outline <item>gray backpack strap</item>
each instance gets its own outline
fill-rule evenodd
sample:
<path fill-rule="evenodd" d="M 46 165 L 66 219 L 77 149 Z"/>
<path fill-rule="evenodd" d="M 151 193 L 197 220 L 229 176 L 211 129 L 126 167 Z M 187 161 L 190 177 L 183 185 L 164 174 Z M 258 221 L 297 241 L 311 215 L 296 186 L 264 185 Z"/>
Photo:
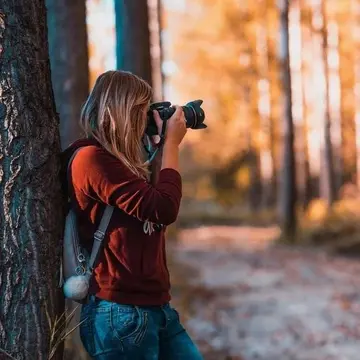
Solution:
<path fill-rule="evenodd" d="M 92 272 L 100 251 L 111 217 L 113 213 L 114 207 L 109 205 L 107 205 L 102 216 L 99 226 L 95 233 L 93 238 L 94 240 L 90 257 L 89 264 L 89 268 L 90 272 Z"/>
<path fill-rule="evenodd" d="M 102 216 L 100 223 L 98 228 L 94 234 L 93 240 L 93 244 L 89 261 L 88 267 L 91 274 L 95 265 L 102 246 L 103 241 L 111 218 L 113 213 L 114 207 L 109 205 L 107 205 Z M 73 153 L 69 161 L 67 169 L 68 182 L 71 182 L 70 175 L 70 169 L 72 162 L 76 155 L 83 147 L 80 147 Z"/>

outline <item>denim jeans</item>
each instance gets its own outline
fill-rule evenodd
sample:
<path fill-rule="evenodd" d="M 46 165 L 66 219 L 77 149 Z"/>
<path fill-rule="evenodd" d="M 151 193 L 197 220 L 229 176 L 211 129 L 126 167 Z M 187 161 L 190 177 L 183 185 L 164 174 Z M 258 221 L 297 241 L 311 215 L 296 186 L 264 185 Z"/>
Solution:
<path fill-rule="evenodd" d="M 129 305 L 123 305 L 99 299 L 92 296 L 87 304 L 83 305 L 81 315 L 80 335 L 84 346 L 90 356 L 97 360 L 202 360 L 203 358 L 183 327 L 180 322 L 178 312 L 168 304 L 161 306 L 142 307 Z"/>

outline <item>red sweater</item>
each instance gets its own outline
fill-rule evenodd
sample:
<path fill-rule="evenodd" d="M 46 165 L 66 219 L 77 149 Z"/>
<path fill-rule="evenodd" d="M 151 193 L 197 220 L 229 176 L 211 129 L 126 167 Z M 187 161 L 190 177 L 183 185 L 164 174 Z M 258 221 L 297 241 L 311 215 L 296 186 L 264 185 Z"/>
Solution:
<path fill-rule="evenodd" d="M 93 237 L 107 203 L 115 208 L 98 262 L 90 286 L 90 293 L 100 298 L 119 303 L 138 305 L 162 305 L 170 300 L 170 289 L 169 274 L 166 262 L 164 230 L 154 232 L 150 235 L 144 233 L 143 229 L 144 221 L 148 220 L 154 223 L 168 225 L 176 220 L 178 213 L 182 194 L 180 174 L 175 170 L 170 168 L 161 170 L 157 184 L 154 186 L 133 174 L 123 163 L 109 153 L 93 140 L 79 140 L 73 144 L 63 154 L 62 178 L 64 186 L 69 192 L 74 208 L 78 216 L 79 231 L 80 239 L 84 247 L 91 251 Z M 72 183 L 68 188 L 65 175 L 68 162 L 73 152 L 81 146 L 85 146 L 75 157 L 71 166 L 70 173 Z"/>

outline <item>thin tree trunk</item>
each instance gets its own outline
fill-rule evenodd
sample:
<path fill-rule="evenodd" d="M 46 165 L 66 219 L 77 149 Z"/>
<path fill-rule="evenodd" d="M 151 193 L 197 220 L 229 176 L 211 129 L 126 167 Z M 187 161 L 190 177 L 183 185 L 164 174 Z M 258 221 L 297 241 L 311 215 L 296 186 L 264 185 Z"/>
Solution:
<path fill-rule="evenodd" d="M 353 15 L 354 13 L 353 22 L 353 34 L 355 38 L 355 47 L 354 52 L 355 52 L 354 75 L 354 79 L 355 110 L 355 122 L 356 156 L 356 181 L 358 189 L 360 189 L 360 38 L 359 34 L 360 28 L 360 0 L 353 0 Z"/>
<path fill-rule="evenodd" d="M 294 128 L 292 110 L 292 102 L 290 62 L 290 50 L 289 27 L 289 0 L 283 0 L 281 4 L 281 32 L 282 38 L 281 45 L 282 49 L 281 53 L 282 57 L 282 78 L 284 95 L 284 137 L 283 152 L 282 175 L 282 183 L 280 187 L 281 192 L 280 197 L 280 222 L 284 236 L 292 241 L 296 231 L 297 222 L 296 219 L 296 178 L 294 146 Z"/>
<path fill-rule="evenodd" d="M 162 67 L 163 55 L 162 51 L 161 26 L 161 0 L 149 0 L 149 24 L 151 44 L 152 73 L 152 80 L 154 95 L 154 101 L 163 101 L 163 76 Z"/>
<path fill-rule="evenodd" d="M 309 163 L 312 188 L 312 193 L 314 197 L 319 197 L 324 193 L 323 189 L 322 174 L 322 158 L 324 137 L 325 99 L 325 87 L 322 45 L 322 36 L 319 28 L 321 11 L 319 12 L 319 6 L 315 6 L 312 1 L 307 1 L 308 11 L 309 41 L 311 41 L 311 46 L 309 50 L 309 62 L 307 82 L 308 87 L 307 89 L 308 99 L 310 102 L 308 109 L 309 118 L 308 127 L 308 145 L 310 154 Z"/>
<path fill-rule="evenodd" d="M 327 52 L 328 56 L 328 90 L 329 106 L 331 126 L 330 140 L 331 140 L 333 177 L 333 182 L 335 201 L 343 184 L 343 166 L 342 155 L 342 139 L 341 132 L 342 128 L 341 109 L 341 100 L 342 96 L 341 89 L 341 85 L 339 69 L 339 27 L 335 20 L 334 8 L 330 8 L 326 17 L 328 18 L 328 48 Z"/>
<path fill-rule="evenodd" d="M 61 192 L 59 180 L 59 161 L 60 143 L 58 123 L 52 91 L 47 38 L 45 5 L 43 0 L 3 0 L 0 12 L 0 180 L 0 231 L 0 347 L 19 360 L 47 360 L 49 354 L 50 328 L 47 317 L 47 312 L 51 321 L 63 310 L 62 296 L 57 288 L 63 218 Z M 55 358 L 60 360 L 63 354 L 59 353 Z M 1 359 L 7 358 L 2 354 Z"/>
<path fill-rule="evenodd" d="M 264 23 L 258 20 L 259 18 L 266 19 L 267 11 L 267 4 L 264 0 L 258 4 L 260 8 L 257 12 L 257 34 L 256 39 L 257 55 L 258 79 L 257 83 L 259 99 L 258 100 L 258 111 L 260 118 L 260 139 L 261 139 L 259 147 L 260 156 L 261 176 L 262 187 L 261 200 L 262 207 L 271 208 L 273 204 L 273 181 L 275 172 L 272 151 L 271 137 L 272 131 L 272 125 L 270 115 L 270 109 L 271 105 L 270 100 L 270 81 L 269 74 L 268 51 L 267 45 L 268 45 L 266 22 Z"/>
<path fill-rule="evenodd" d="M 260 98 L 259 87 L 259 64 L 257 26 L 257 22 L 258 20 L 257 13 L 254 9 L 253 17 L 250 21 L 249 30 L 249 34 L 251 63 L 252 67 L 250 71 L 252 75 L 250 79 L 250 103 L 251 123 L 250 127 L 249 142 L 250 178 L 249 201 L 250 207 L 253 212 L 259 210 L 262 204 L 263 191 L 264 189 L 261 168 L 261 117 L 259 111 L 259 102 Z"/>
<path fill-rule="evenodd" d="M 302 96 L 303 100 L 302 113 L 302 137 L 303 167 L 302 169 L 304 182 L 303 185 L 302 201 L 303 209 L 305 210 L 313 197 L 311 176 L 310 167 L 310 158 L 308 142 L 309 140 L 309 133 L 310 113 L 309 109 L 312 100 L 310 94 L 311 92 L 308 86 L 311 75 L 309 69 L 311 66 L 312 61 L 311 46 L 312 41 L 311 36 L 311 14 L 304 1 L 300 1 L 300 10 L 301 42 L 302 55 L 301 58 L 302 88 Z"/>
<path fill-rule="evenodd" d="M 305 193 L 306 179 L 305 173 L 306 161 L 306 156 L 304 152 L 304 145 L 306 141 L 304 138 L 304 107 L 303 84 L 304 80 L 302 74 L 302 45 L 301 22 L 301 16 L 299 0 L 292 0 L 289 12 L 289 28 L 292 29 L 289 48 L 290 54 L 290 63 L 292 94 L 292 110 L 294 127 L 295 169 L 296 177 L 297 197 L 298 202 L 303 202 L 303 194 Z M 297 54 L 294 56 L 291 54 Z"/>
<path fill-rule="evenodd" d="M 324 196 L 329 208 L 336 199 L 335 176 L 331 132 L 330 94 L 329 79 L 328 50 L 328 33 L 327 22 L 326 1 L 322 0 L 321 5 L 322 15 L 323 21 L 322 32 L 323 48 L 322 46 L 323 53 L 323 57 L 325 81 L 325 108 L 324 131 L 323 167 Z"/>
<path fill-rule="evenodd" d="M 62 147 L 64 148 L 77 139 L 81 133 L 79 122 L 81 107 L 87 97 L 89 90 L 88 44 L 87 43 L 86 12 L 86 5 L 85 0 L 46 0 L 48 21 L 49 43 L 52 79 L 57 110 L 60 115 L 60 131 Z"/>
<path fill-rule="evenodd" d="M 160 56 L 160 65 L 161 85 L 161 100 L 164 100 L 164 93 L 165 75 L 162 67 L 164 59 L 164 45 L 163 40 L 164 20 L 164 10 L 162 2 L 162 0 L 157 0 L 157 12 L 158 16 L 159 32 L 159 36 Z"/>
<path fill-rule="evenodd" d="M 272 197 L 270 202 L 273 207 L 277 203 L 278 183 L 280 165 L 280 153 L 279 144 L 280 140 L 279 135 L 279 122 L 281 110 L 280 109 L 281 104 L 279 100 L 281 96 L 281 85 L 279 79 L 279 60 L 277 56 L 277 50 L 279 35 L 279 17 L 276 4 L 276 0 L 268 0 L 267 5 L 266 18 L 267 32 L 267 53 L 268 75 L 270 99 L 269 118 L 269 124 L 270 148 L 273 166 L 273 174 L 270 185 Z"/>
<path fill-rule="evenodd" d="M 359 31 L 359 27 L 353 28 L 353 22 L 348 20 L 356 16 L 356 9 L 352 5 L 358 0 L 343 0 L 345 6 L 341 5 L 340 13 L 337 19 L 339 30 L 339 66 L 341 90 L 341 130 L 342 146 L 341 153 L 343 172 L 342 184 L 356 182 L 354 175 L 356 171 L 356 147 L 355 124 L 355 110 L 357 102 L 355 98 L 355 94 L 354 89 L 356 76 L 354 76 L 354 71 L 350 70 L 357 66 L 355 61 L 356 55 L 355 31 Z"/>
<path fill-rule="evenodd" d="M 115 2 L 116 24 L 116 31 L 117 47 L 116 51 L 117 57 L 117 68 L 122 70 L 129 71 L 141 77 L 150 84 L 152 84 L 152 69 L 150 51 L 150 42 L 149 21 L 147 0 L 117 0 Z"/>

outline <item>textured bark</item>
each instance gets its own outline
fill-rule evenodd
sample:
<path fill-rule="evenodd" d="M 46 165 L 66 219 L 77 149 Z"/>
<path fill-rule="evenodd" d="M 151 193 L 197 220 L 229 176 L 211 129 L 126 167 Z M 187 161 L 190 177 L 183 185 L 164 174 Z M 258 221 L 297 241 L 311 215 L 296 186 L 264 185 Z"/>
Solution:
<path fill-rule="evenodd" d="M 43 360 L 48 359 L 49 351 L 50 329 L 46 312 L 53 321 L 62 303 L 57 287 L 62 224 L 62 213 L 60 185 L 58 176 L 60 143 L 57 117 L 52 92 L 47 40 L 45 2 L 41 0 L 3 0 L 0 12 L 0 193 L 1 202 L 0 207 L 0 347 L 17 359 L 30 359 Z M 61 359 L 61 354 L 54 358 Z"/>
<path fill-rule="evenodd" d="M 117 57 L 117 68 L 123 70 L 129 71 L 141 77 L 152 85 L 152 74 L 150 50 L 150 39 L 148 9 L 147 0 L 119 0 L 115 2 L 116 24 L 116 31 L 117 47 L 116 51 Z"/>
<path fill-rule="evenodd" d="M 297 222 L 296 221 L 296 173 L 294 147 L 294 128 L 292 110 L 292 92 L 290 67 L 289 30 L 289 0 L 283 0 L 281 4 L 281 28 L 280 30 L 282 37 L 281 45 L 282 49 L 281 53 L 282 61 L 282 79 L 284 95 L 284 136 L 283 151 L 282 174 L 282 182 L 280 188 L 281 192 L 280 197 L 280 219 L 283 235 L 292 239 L 296 231 Z"/>
<path fill-rule="evenodd" d="M 85 101 L 88 95 L 89 87 L 88 49 L 87 44 L 86 13 L 86 5 L 85 0 L 46 0 L 47 12 L 48 17 L 49 45 L 51 65 L 52 80 L 56 104 L 61 119 L 60 126 L 61 142 L 63 149 L 77 139 L 81 134 L 79 123 L 81 106 Z"/>

